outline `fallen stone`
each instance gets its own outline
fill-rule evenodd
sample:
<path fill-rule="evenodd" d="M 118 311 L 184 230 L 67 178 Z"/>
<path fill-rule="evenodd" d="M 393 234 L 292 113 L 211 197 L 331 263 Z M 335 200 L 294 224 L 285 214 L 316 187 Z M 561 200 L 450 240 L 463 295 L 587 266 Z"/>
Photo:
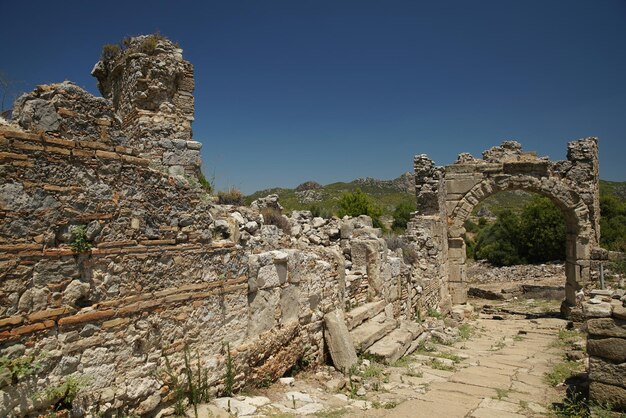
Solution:
<path fill-rule="evenodd" d="M 284 385 L 287 386 L 293 386 L 295 382 L 295 379 L 292 377 L 282 377 L 284 378 L 279 378 L 279 382 Z"/>
<path fill-rule="evenodd" d="M 237 416 L 247 415 L 251 415 L 255 413 L 257 409 L 256 407 L 247 403 L 238 400 L 234 398 L 227 397 L 223 397 L 214 399 L 213 402 L 216 406 L 228 412 Z"/>
<path fill-rule="evenodd" d="M 324 334 L 333 363 L 336 368 L 346 374 L 358 361 L 353 341 L 345 322 L 343 311 L 338 309 L 329 313 L 324 316 L 325 331 Z"/>
<path fill-rule="evenodd" d="M 601 302 L 597 304 L 583 303 L 582 308 L 583 306 L 583 312 L 586 317 L 591 318 L 595 318 L 610 317 L 612 312 L 612 307 L 610 303 L 605 302 Z"/>
<path fill-rule="evenodd" d="M 285 394 L 285 398 L 289 401 L 293 401 L 293 400 L 307 403 L 314 402 L 314 399 L 309 395 L 308 394 L 296 391 L 290 391 Z"/>

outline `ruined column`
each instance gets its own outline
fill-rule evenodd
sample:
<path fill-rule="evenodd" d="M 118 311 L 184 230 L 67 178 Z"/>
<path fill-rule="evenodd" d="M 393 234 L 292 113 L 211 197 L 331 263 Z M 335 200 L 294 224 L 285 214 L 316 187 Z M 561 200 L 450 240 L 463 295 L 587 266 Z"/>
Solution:
<path fill-rule="evenodd" d="M 420 268 L 415 270 L 420 277 L 423 289 L 423 304 L 430 308 L 445 308 L 449 301 L 449 283 L 447 279 L 448 275 L 448 253 L 447 224 L 443 191 L 443 171 L 441 167 L 436 167 L 433 161 L 424 154 L 415 156 L 414 163 L 417 209 L 407 227 L 407 234 L 413 241 L 417 251 Z M 454 292 L 462 296 L 457 303 L 466 295 L 462 288 L 458 291 Z"/>
<path fill-rule="evenodd" d="M 182 49 L 167 39 L 157 34 L 126 38 L 121 45 L 108 45 L 104 47 L 101 59 L 95 66 L 91 74 L 98 79 L 98 88 L 104 97 L 112 100 L 115 112 L 129 141 L 129 145 L 138 150 L 141 156 L 151 159 L 157 168 L 162 169 L 172 175 L 195 175 L 199 173 L 201 143 L 192 140 L 192 132 L 191 125 L 194 119 L 194 76 L 192 64 L 182 58 Z"/>

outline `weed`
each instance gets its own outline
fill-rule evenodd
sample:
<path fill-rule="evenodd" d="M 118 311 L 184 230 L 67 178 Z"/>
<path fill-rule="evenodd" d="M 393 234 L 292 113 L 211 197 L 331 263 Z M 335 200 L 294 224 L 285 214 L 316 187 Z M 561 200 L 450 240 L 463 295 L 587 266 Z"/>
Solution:
<path fill-rule="evenodd" d="M 519 401 L 519 406 L 523 409 L 528 409 L 529 406 L 528 401 L 522 400 Z"/>
<path fill-rule="evenodd" d="M 209 181 L 201 171 L 198 176 L 198 181 L 206 193 L 212 193 L 214 189 L 214 184 L 215 176 L 213 176 Z"/>
<path fill-rule="evenodd" d="M 87 239 L 87 235 L 86 226 L 82 225 L 76 225 L 69 228 L 72 235 L 72 241 L 70 242 L 70 246 L 75 253 L 83 253 L 89 251 L 92 247 L 91 243 Z"/>
<path fill-rule="evenodd" d="M 27 357 L 26 356 L 13 359 L 9 359 L 8 357 L 2 356 L 0 359 L 0 373 L 5 374 L 8 372 L 12 384 L 17 384 L 20 379 L 34 374 L 41 369 L 41 365 L 31 356 Z"/>
<path fill-rule="evenodd" d="M 344 408 L 335 408 L 337 409 L 333 409 L 324 411 L 320 411 L 314 414 L 313 415 L 318 418 L 339 418 L 346 414 L 348 411 Z"/>
<path fill-rule="evenodd" d="M 553 369 L 551 372 L 544 374 L 544 381 L 552 386 L 556 386 L 563 382 L 574 374 L 582 369 L 582 365 L 574 361 L 564 361 L 554 364 Z"/>
<path fill-rule="evenodd" d="M 508 397 L 509 393 L 509 390 L 498 388 L 496 388 L 497 399 L 500 400 L 501 400 L 504 398 Z"/>
<path fill-rule="evenodd" d="M 409 369 L 406 375 L 412 377 L 421 378 L 423 377 L 423 373 L 421 370 Z"/>
<path fill-rule="evenodd" d="M 585 418 L 589 417 L 589 409 L 588 404 L 586 400 L 581 394 L 574 392 L 566 397 L 561 404 L 553 404 L 552 408 L 555 413 L 557 417 L 580 418 Z"/>
<path fill-rule="evenodd" d="M 219 204 L 228 205 L 236 205 L 240 206 L 244 205 L 244 197 L 240 190 L 234 187 L 232 187 L 225 191 L 219 191 L 217 195 Z"/>
<path fill-rule="evenodd" d="M 281 229 L 285 234 L 289 234 L 291 230 L 291 227 L 287 218 L 282 215 L 279 210 L 272 208 L 266 208 L 261 211 L 265 225 L 274 225 Z"/>
<path fill-rule="evenodd" d="M 111 60 L 115 58 L 121 53 L 122 49 L 119 45 L 115 44 L 105 44 L 102 49 L 101 54 L 101 58 L 99 58 L 103 61 L 107 61 Z"/>
<path fill-rule="evenodd" d="M 229 344 L 227 341 L 224 345 L 225 347 L 227 356 L 226 361 L 226 369 L 224 379 L 224 391 L 226 396 L 232 396 L 234 387 L 234 380 L 235 374 L 233 362 L 230 350 Z"/>
<path fill-rule="evenodd" d="M 412 362 L 409 356 L 406 356 L 399 359 L 392 364 L 391 363 L 391 367 L 395 367 L 400 368 L 408 367 Z"/>
<path fill-rule="evenodd" d="M 443 315 L 438 311 L 434 308 L 429 308 L 428 311 L 428 316 L 438 319 L 442 319 L 443 317 Z"/>
<path fill-rule="evenodd" d="M 383 367 L 377 363 L 371 362 L 371 364 L 364 369 L 362 375 L 366 378 L 378 378 L 382 376 L 383 374 Z"/>
<path fill-rule="evenodd" d="M 257 381 L 255 385 L 258 388 L 267 388 L 271 386 L 272 384 L 273 383 L 271 378 L 267 376 L 265 376 Z"/>
<path fill-rule="evenodd" d="M 515 335 L 513 338 L 514 341 L 519 342 L 524 340 L 524 337 L 523 336 L 518 334 L 519 335 Z"/>
<path fill-rule="evenodd" d="M 456 371 L 456 369 L 454 366 L 445 364 L 437 359 L 433 358 L 430 363 L 429 366 L 433 369 L 445 371 Z"/>
<path fill-rule="evenodd" d="M 467 341 L 468 340 L 475 334 L 475 330 L 470 324 L 464 323 L 459 326 L 458 330 L 459 334 L 459 338 L 463 341 Z"/>
<path fill-rule="evenodd" d="M 502 349 L 506 346 L 505 339 L 504 337 L 503 337 L 490 348 L 490 351 L 497 351 Z"/>
<path fill-rule="evenodd" d="M 75 377 L 77 376 L 67 376 L 60 385 L 48 387 L 39 392 L 34 395 L 34 398 L 39 399 L 44 399 L 53 403 L 53 411 L 72 410 L 72 404 L 76 398 L 81 389 L 85 387 L 89 379 L 85 376 Z"/>
<path fill-rule="evenodd" d="M 168 357 L 164 356 L 166 366 L 164 384 L 168 386 L 173 394 L 175 415 L 180 416 L 184 416 L 185 412 L 185 398 L 189 404 L 193 406 L 194 410 L 194 415 L 198 417 L 197 405 L 208 401 L 210 397 L 210 385 L 208 379 L 208 370 L 202 368 L 199 352 L 196 352 L 196 369 L 195 374 L 191 362 L 191 358 L 189 349 L 186 345 L 183 352 L 184 368 L 181 374 L 173 368 Z"/>
<path fill-rule="evenodd" d="M 457 355 L 452 353 L 443 352 L 439 352 L 434 354 L 435 357 L 447 359 L 451 360 L 455 363 L 460 363 L 462 359 L 461 357 Z"/>
<path fill-rule="evenodd" d="M 558 334 L 558 338 L 552 342 L 550 346 L 554 348 L 564 348 L 573 346 L 575 342 L 581 339 L 582 337 L 581 333 L 577 330 L 573 330 L 561 329 Z"/>

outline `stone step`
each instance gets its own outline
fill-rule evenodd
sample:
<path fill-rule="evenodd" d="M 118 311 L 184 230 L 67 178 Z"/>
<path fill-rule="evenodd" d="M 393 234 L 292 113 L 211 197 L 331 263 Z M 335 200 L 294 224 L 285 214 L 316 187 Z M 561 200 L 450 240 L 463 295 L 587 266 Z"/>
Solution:
<path fill-rule="evenodd" d="M 356 351 L 361 354 L 363 352 L 369 347 L 395 329 L 398 325 L 397 320 L 388 318 L 384 312 L 381 312 L 373 318 L 365 322 L 353 329 L 350 333 L 352 337 Z"/>
<path fill-rule="evenodd" d="M 422 325 L 409 321 L 402 321 L 399 327 L 395 329 L 387 335 L 369 347 L 366 352 L 386 364 L 392 364 L 405 355 L 411 346 L 414 340 L 418 338 L 423 331 Z"/>
<path fill-rule="evenodd" d="M 374 317 L 384 310 L 387 303 L 383 300 L 366 303 L 366 304 L 357 307 L 348 312 L 345 313 L 346 323 L 349 330 L 351 330 L 369 319 Z"/>

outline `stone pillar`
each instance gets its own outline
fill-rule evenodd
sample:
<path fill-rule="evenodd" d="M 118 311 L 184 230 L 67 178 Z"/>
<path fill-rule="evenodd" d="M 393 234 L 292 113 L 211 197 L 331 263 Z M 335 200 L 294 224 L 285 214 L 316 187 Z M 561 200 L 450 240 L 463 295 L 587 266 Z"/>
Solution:
<path fill-rule="evenodd" d="M 599 192 L 599 171 L 598 148 L 597 138 L 586 138 L 568 143 L 567 159 L 571 166 L 567 171 L 566 177 L 570 182 L 572 188 L 576 191 L 588 208 L 589 212 L 589 221 L 591 225 L 592 232 L 589 238 L 591 247 L 598 246 L 600 239 L 600 230 L 599 223 L 600 215 Z"/>
<path fill-rule="evenodd" d="M 157 167 L 166 170 L 173 175 L 194 175 L 199 173 L 201 143 L 192 140 L 191 124 L 194 119 L 194 81 L 193 66 L 182 57 L 182 50 L 170 41 L 157 34 L 124 39 L 122 46 L 108 45 L 103 50 L 103 58 L 94 67 L 92 75 L 98 79 L 98 87 L 103 96 L 112 100 L 115 112 L 129 141 L 129 146 L 138 150 L 141 156 L 151 159 Z"/>
<path fill-rule="evenodd" d="M 443 308 L 449 303 L 447 218 L 445 206 L 443 171 L 441 167 L 436 167 L 431 159 L 424 154 L 415 156 L 414 163 L 417 209 L 407 227 L 407 235 L 413 242 L 419 255 L 419 269 L 414 269 L 424 288 L 424 297 L 428 307 Z M 462 289 L 455 293 L 464 294 Z"/>

